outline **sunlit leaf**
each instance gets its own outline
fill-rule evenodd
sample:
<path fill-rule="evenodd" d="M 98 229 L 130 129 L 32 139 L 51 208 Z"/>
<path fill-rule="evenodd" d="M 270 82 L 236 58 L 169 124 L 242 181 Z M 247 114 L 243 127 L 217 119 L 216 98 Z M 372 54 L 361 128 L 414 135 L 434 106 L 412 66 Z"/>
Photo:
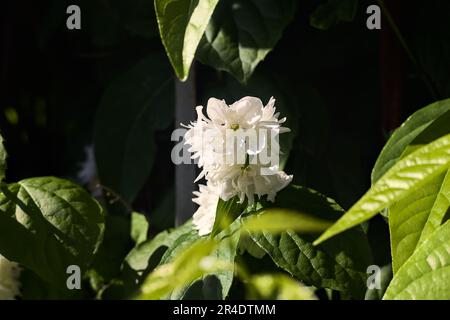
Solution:
<path fill-rule="evenodd" d="M 132 212 L 131 215 L 131 238 L 136 242 L 134 243 L 139 244 L 143 242 L 147 239 L 147 235 L 149 226 L 146 216 L 142 214 L 136 212 Z"/>
<path fill-rule="evenodd" d="M 182 287 L 209 273 L 217 272 L 233 268 L 233 264 L 221 261 L 214 257 L 210 256 L 218 244 L 213 239 L 200 239 L 174 260 L 170 263 L 161 265 L 154 270 L 147 278 L 141 288 L 141 292 L 138 298 L 148 300 L 161 299 L 177 288 Z"/>
<path fill-rule="evenodd" d="M 394 132 L 380 154 L 374 166 L 372 173 L 372 185 L 383 176 L 401 157 L 404 151 L 413 141 L 442 115 L 450 110 L 450 99 L 435 102 L 419 110 L 412 115 L 397 129 Z"/>
<path fill-rule="evenodd" d="M 248 217 L 243 220 L 243 228 L 250 232 L 260 232 L 262 231 L 270 233 L 278 233 L 285 232 L 288 230 L 292 230 L 301 233 L 314 233 L 321 232 L 328 228 L 332 223 L 332 222 L 319 219 L 311 215 L 304 214 L 290 209 L 276 208 L 270 208 L 268 209 L 263 209 L 257 214 Z"/>
<path fill-rule="evenodd" d="M 403 265 L 398 271 L 392 280 L 383 298 L 387 300 L 394 299 L 404 300 L 437 299 L 447 300 L 450 299 L 450 221 L 448 221 L 436 230 L 414 253 Z"/>
<path fill-rule="evenodd" d="M 256 275 L 251 277 L 247 284 L 247 298 L 252 300 L 256 299 L 273 300 L 317 300 L 312 290 L 295 280 L 295 279 L 283 274 L 263 274 L 261 275 Z"/>
<path fill-rule="evenodd" d="M 421 148 L 398 162 L 380 179 L 371 188 L 350 210 L 331 227 L 314 242 L 318 244 L 332 237 L 369 219 L 385 208 L 416 190 L 424 185 L 429 181 L 447 170 L 450 163 L 450 135 L 447 135 Z"/>
<path fill-rule="evenodd" d="M 154 2 L 161 38 L 170 61 L 176 74 L 180 80 L 186 80 L 188 76 L 190 67 L 194 58 L 197 47 L 204 33 L 210 18 L 219 0 L 155 0 Z"/>

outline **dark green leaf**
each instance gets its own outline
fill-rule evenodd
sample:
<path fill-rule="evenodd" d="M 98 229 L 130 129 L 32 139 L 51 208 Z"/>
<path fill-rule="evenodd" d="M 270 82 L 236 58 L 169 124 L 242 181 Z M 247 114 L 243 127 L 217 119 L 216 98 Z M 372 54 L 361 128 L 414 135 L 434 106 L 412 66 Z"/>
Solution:
<path fill-rule="evenodd" d="M 120 268 L 123 261 L 133 244 L 133 242 L 130 236 L 130 220 L 127 216 L 107 214 L 105 217 L 105 232 L 103 241 L 88 273 L 88 277 L 91 286 L 94 291 L 99 292 L 112 281 L 116 278 L 120 276 Z"/>
<path fill-rule="evenodd" d="M 217 235 L 216 240 L 218 243 L 217 247 L 212 254 L 218 261 L 227 262 L 232 266 L 234 266 L 234 264 L 241 233 L 241 223 L 238 219 L 226 229 Z M 209 273 L 206 278 L 204 277 L 204 287 L 203 291 L 206 292 L 205 298 L 209 298 L 213 297 L 217 299 L 226 299 L 232 285 L 234 276 L 234 267 L 229 268 L 212 273 Z M 219 281 L 212 283 L 209 281 L 210 277 L 215 277 Z M 208 294 L 207 289 L 211 290 L 213 287 L 216 291 Z"/>
<path fill-rule="evenodd" d="M 47 281 L 65 288 L 67 275 L 66 271 L 68 266 L 77 265 L 85 272 L 102 240 L 104 228 L 104 215 L 102 207 L 83 189 L 68 181 L 53 177 L 30 178 L 4 187 L 0 196 L 0 251 L 2 255 L 25 266 Z"/>
<path fill-rule="evenodd" d="M 366 268 L 371 262 L 370 248 L 366 237 L 361 230 L 355 228 L 340 235 L 332 241 L 326 242 L 319 246 L 313 246 L 314 235 L 308 235 L 288 230 L 280 235 L 275 235 L 265 232 L 251 235 L 255 242 L 268 253 L 277 265 L 288 272 L 307 285 L 313 285 L 319 287 L 329 288 L 349 293 L 354 297 L 363 297 L 365 290 Z M 332 200 L 312 190 L 296 186 L 292 186 L 282 191 L 278 194 L 274 205 L 310 214 L 320 219 L 335 220 L 343 213 L 343 209 Z"/>
<path fill-rule="evenodd" d="M 310 18 L 310 25 L 318 29 L 326 30 L 341 21 L 351 22 L 354 18 L 358 4 L 358 0 L 328 0 L 327 3 L 319 5 L 311 15 Z"/>
<path fill-rule="evenodd" d="M 207 64 L 219 70 L 223 70 L 230 73 L 242 83 L 246 83 L 258 65 L 272 49 L 281 37 L 283 29 L 288 25 L 295 13 L 296 1 L 290 0 L 222 0 L 218 5 L 206 29 L 205 34 L 199 46 L 197 57 L 202 63 Z"/>
<path fill-rule="evenodd" d="M 220 231 L 224 230 L 234 222 L 244 211 L 246 207 L 246 201 L 243 203 L 239 203 L 239 198 L 236 196 L 229 200 L 225 201 L 219 198 L 216 211 L 216 216 L 213 228 L 211 233 L 211 237 L 217 235 Z"/>
<path fill-rule="evenodd" d="M 173 84 L 169 66 L 163 57 L 159 55 L 153 55 L 146 58 L 113 82 L 106 91 L 101 101 L 96 119 L 94 139 L 96 160 L 101 183 L 119 193 L 128 201 L 133 200 L 150 174 L 156 151 L 154 136 L 155 131 L 167 128 L 173 119 Z"/>

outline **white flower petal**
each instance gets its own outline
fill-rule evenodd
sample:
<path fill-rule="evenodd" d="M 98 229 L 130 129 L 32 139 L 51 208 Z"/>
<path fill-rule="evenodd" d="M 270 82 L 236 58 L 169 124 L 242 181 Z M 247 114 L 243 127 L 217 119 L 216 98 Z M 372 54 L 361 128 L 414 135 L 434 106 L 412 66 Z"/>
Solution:
<path fill-rule="evenodd" d="M 275 107 L 275 99 L 271 98 L 265 107 L 257 97 L 244 97 L 230 106 L 226 105 L 225 101 L 213 98 L 208 100 L 207 109 L 208 120 L 202 113 L 202 107 L 197 107 L 197 119 L 188 126 L 189 130 L 185 135 L 185 142 L 190 145 L 189 151 L 192 152 L 192 157 L 198 160 L 197 164 L 202 170 L 196 181 L 204 177 L 207 182 L 207 186 L 202 186 L 193 201 L 201 205 L 194 215 L 194 223 L 201 234 L 209 233 L 214 223 L 216 206 L 219 197 L 226 201 L 237 195 L 242 202 L 246 199 L 250 205 L 254 203 L 256 197 L 266 196 L 270 201 L 274 200 L 276 193 L 292 181 L 292 177 L 279 170 L 277 162 L 272 161 L 267 164 L 267 160 L 277 159 L 278 155 L 269 155 L 274 151 L 282 153 L 278 146 L 272 146 L 280 133 L 289 132 L 288 128 L 282 126 L 286 118 L 280 119 Z M 229 137 L 230 130 L 237 136 Z M 211 205 L 209 199 L 214 199 L 214 205 Z M 257 137 L 256 141 L 250 139 Z M 260 157 L 265 156 L 264 160 Z"/>
<path fill-rule="evenodd" d="M 207 114 L 210 120 L 211 120 L 216 123 L 221 124 L 225 124 L 226 114 L 228 107 L 224 100 L 220 100 L 215 98 L 211 98 L 208 100 L 207 107 Z"/>
<path fill-rule="evenodd" d="M 259 98 L 251 97 L 245 97 L 231 105 L 230 108 L 234 113 L 235 121 L 243 127 L 246 128 L 254 124 L 261 119 L 262 115 L 263 105 Z"/>
<path fill-rule="evenodd" d="M 196 211 L 193 216 L 193 222 L 194 226 L 198 231 L 200 236 L 208 234 L 211 232 L 214 225 L 217 205 L 219 198 L 217 187 L 209 184 L 207 185 L 199 185 L 199 190 L 194 193 L 197 197 L 192 200 L 200 206 Z"/>

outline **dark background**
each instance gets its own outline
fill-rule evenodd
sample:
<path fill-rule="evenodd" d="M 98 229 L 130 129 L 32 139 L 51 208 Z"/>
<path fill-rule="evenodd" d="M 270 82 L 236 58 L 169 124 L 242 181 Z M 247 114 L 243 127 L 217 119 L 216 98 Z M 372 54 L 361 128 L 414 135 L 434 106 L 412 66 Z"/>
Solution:
<path fill-rule="evenodd" d="M 199 104 L 204 104 L 209 96 L 231 99 L 250 93 L 261 97 L 265 103 L 272 94 L 290 109 L 289 125 L 297 130 L 290 157 L 285 171 L 294 175 L 294 182 L 313 188 L 336 199 L 346 209 L 370 187 L 370 172 L 376 158 L 390 133 L 414 111 L 436 100 L 450 97 L 450 5 L 448 1 L 386 1 L 396 24 L 413 56 L 408 55 L 386 20 L 382 21 L 382 30 L 367 30 L 365 9 L 375 1 L 360 1 L 354 21 L 338 23 L 325 31 L 310 27 L 309 17 L 316 7 L 325 1 L 299 0 L 295 18 L 288 26 L 276 47 L 258 67 L 248 86 L 244 87 L 227 74 L 196 62 L 196 88 Z M 83 183 L 77 176 L 86 157 L 85 148 L 93 143 L 98 107 L 103 96 L 114 80 L 149 55 L 164 53 L 153 12 L 153 0 L 98 0 L 74 1 L 54 0 L 28 1 L 2 1 L 0 43 L 0 128 L 9 154 L 7 181 L 17 181 L 28 177 L 51 175 L 65 177 Z M 152 170 L 147 182 L 132 203 L 123 202 L 147 214 L 155 231 L 173 226 L 173 191 L 174 167 L 170 159 L 171 142 L 170 135 L 175 126 L 171 125 L 153 133 L 157 148 L 154 152 Z M 66 27 L 66 9 L 69 4 L 79 4 L 82 12 L 82 29 L 69 31 Z M 154 116 L 173 118 L 173 108 L 163 105 Z M 93 176 L 90 187 L 93 192 L 98 182 Z M 111 127 L 116 126 L 119 119 L 111 119 Z"/>

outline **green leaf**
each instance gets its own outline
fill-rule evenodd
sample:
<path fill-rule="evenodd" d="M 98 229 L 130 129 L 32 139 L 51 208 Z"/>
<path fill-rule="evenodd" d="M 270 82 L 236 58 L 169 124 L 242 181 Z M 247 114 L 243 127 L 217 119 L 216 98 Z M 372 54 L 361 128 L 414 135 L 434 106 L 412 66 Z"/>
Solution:
<path fill-rule="evenodd" d="M 234 275 L 234 267 L 230 267 L 225 270 L 220 270 L 217 272 L 212 272 L 204 275 L 203 279 L 196 279 L 171 291 L 168 297 L 171 300 L 184 298 L 188 291 L 194 283 L 199 280 L 203 280 L 203 286 L 202 293 L 206 298 L 225 299 L 230 289 Z M 214 257 L 223 262 L 226 262 L 233 266 L 239 240 L 240 236 L 240 221 L 237 220 L 213 238 L 217 244 L 215 248 L 211 253 L 211 257 Z M 176 239 L 162 257 L 160 265 L 170 263 L 174 261 L 194 244 L 199 240 L 198 232 L 192 226 L 191 229 L 180 236 Z M 211 281 L 213 276 L 218 282 Z"/>
<path fill-rule="evenodd" d="M 432 207 L 426 223 L 421 233 L 418 245 L 422 243 L 444 222 L 446 218 L 449 213 L 450 203 L 450 170 L 448 170 L 443 180 Z"/>
<path fill-rule="evenodd" d="M 218 70 L 223 70 L 230 73 L 242 83 L 246 83 L 251 76 L 257 66 L 273 48 L 281 37 L 283 30 L 292 19 L 295 13 L 296 1 L 290 0 L 223 0 L 218 5 L 206 29 L 205 34 L 199 46 L 197 57 L 203 63 L 209 65 Z"/>
<path fill-rule="evenodd" d="M 133 242 L 130 236 L 130 220 L 128 216 L 108 213 L 105 217 L 105 231 L 102 244 L 101 244 L 87 275 L 89 282 L 93 290 L 98 293 L 104 289 L 111 281 L 120 276 L 121 266 L 123 261 L 133 244 Z"/>
<path fill-rule="evenodd" d="M 146 216 L 142 214 L 136 212 L 132 212 L 131 215 L 131 238 L 136 242 L 134 243 L 139 244 L 143 242 L 147 239 L 147 235 L 149 226 Z"/>
<path fill-rule="evenodd" d="M 160 233 L 151 239 L 144 241 L 146 242 L 139 243 L 129 252 L 124 261 L 123 269 L 127 272 L 133 271 L 135 280 L 139 280 L 140 277 L 148 272 L 150 267 L 154 266 L 161 261 L 153 262 L 153 257 L 159 249 L 172 247 L 176 240 L 183 235 L 194 232 L 191 220 L 174 230 L 164 231 Z"/>
<path fill-rule="evenodd" d="M 389 207 L 389 224 L 391 236 L 392 267 L 394 274 L 414 251 L 417 245 L 439 226 L 444 215 L 448 208 L 448 202 L 446 198 L 448 185 L 443 181 L 446 174 L 445 172 L 432 179 L 417 190 L 412 190 L 410 194 L 404 197 Z M 414 138 L 404 149 L 401 153 L 400 160 L 427 144 L 450 132 L 450 109 L 435 118 L 418 134 Z M 423 231 L 426 224 L 428 231 Z M 393 145 L 393 148 L 398 147 L 398 145 Z M 430 219 L 435 222 L 429 222 Z M 435 108 L 429 110 L 435 110 Z"/>
<path fill-rule="evenodd" d="M 448 221 L 436 230 L 414 253 L 410 258 L 398 271 L 391 282 L 383 298 L 386 300 L 396 299 L 401 300 L 441 299 L 446 300 L 450 299 L 450 221 Z"/>
<path fill-rule="evenodd" d="M 317 299 L 311 289 L 306 287 L 289 276 L 282 274 L 263 274 L 257 275 L 251 277 L 247 284 L 247 298 L 251 300 L 259 299 L 268 300 L 315 300 Z"/>
<path fill-rule="evenodd" d="M 392 266 L 394 275 L 404 262 L 409 258 L 416 248 L 420 239 L 426 239 L 441 223 L 443 218 L 449 207 L 450 193 L 450 175 L 448 171 L 437 176 L 420 188 L 412 191 L 409 195 L 394 203 L 389 209 L 389 226 L 391 237 Z M 424 229 L 427 224 L 427 230 L 424 234 Z"/>
<path fill-rule="evenodd" d="M 18 262 L 33 271 L 46 281 L 65 287 L 67 277 L 66 270 L 69 265 L 78 265 L 84 273 L 92 260 L 102 240 L 104 229 L 104 215 L 102 207 L 84 190 L 71 182 L 62 179 L 51 177 L 42 177 L 23 180 L 3 187 L 0 196 L 0 253 L 10 260 Z"/>
<path fill-rule="evenodd" d="M 234 264 L 241 233 L 241 224 L 240 220 L 237 220 L 223 231 L 217 235 L 215 239 L 218 243 L 217 247 L 211 255 L 219 261 L 230 263 L 230 268 L 216 272 L 208 274 L 206 277 L 203 277 L 203 292 L 206 299 L 226 299 L 232 285 L 234 277 Z M 217 278 L 218 282 L 212 282 L 211 279 L 213 277 Z"/>
<path fill-rule="evenodd" d="M 437 101 L 419 110 L 409 117 L 392 135 L 380 154 L 376 162 L 372 172 L 372 185 L 383 176 L 401 157 L 406 147 L 412 143 L 419 135 L 436 121 L 441 116 L 450 110 L 450 99 Z"/>
<path fill-rule="evenodd" d="M 147 278 L 141 288 L 141 292 L 137 299 L 161 299 L 177 289 L 192 283 L 197 279 L 207 274 L 219 272 L 225 270 L 232 269 L 233 265 L 227 262 L 220 261 L 214 257 L 210 256 L 217 246 L 215 240 L 202 238 L 198 240 L 191 246 L 175 259 L 169 263 L 161 265 L 154 270 Z"/>
<path fill-rule="evenodd" d="M 162 41 L 166 50 L 166 52 L 178 78 L 183 81 L 187 79 L 190 67 L 194 58 L 197 47 L 204 33 L 213 12 L 219 0 L 156 0 L 154 1 L 158 24 Z"/>
<path fill-rule="evenodd" d="M 358 0 L 328 0 L 326 4 L 322 4 L 318 6 L 310 16 L 310 25 L 318 29 L 326 30 L 341 21 L 351 22 L 354 18 L 358 4 Z"/>
<path fill-rule="evenodd" d="M 399 201 L 389 208 L 389 222 L 391 238 L 392 265 L 394 273 L 398 270 L 403 263 L 408 259 L 418 245 L 426 239 L 441 223 L 449 207 L 450 191 L 450 175 L 447 171 L 431 180 L 422 187 Z M 438 117 L 418 135 L 414 139 L 405 149 L 402 153 L 401 158 L 405 157 L 426 144 L 446 134 L 450 133 L 450 109 Z"/>
<path fill-rule="evenodd" d="M 172 245 L 167 249 L 161 259 L 159 265 L 165 264 L 173 261 L 180 255 L 196 242 L 196 241 L 200 239 L 198 232 L 194 227 L 190 219 L 185 225 L 176 229 L 175 239 L 172 241 Z"/>
<path fill-rule="evenodd" d="M 380 211 L 412 193 L 425 185 L 430 181 L 447 170 L 450 163 L 450 135 L 447 135 L 421 148 L 398 162 L 379 180 L 370 189 L 349 211 L 315 241 L 316 245 L 330 238 L 339 233 L 357 225 L 369 219 L 375 215 Z"/>
<path fill-rule="evenodd" d="M 101 100 L 96 119 L 94 136 L 96 160 L 101 183 L 112 189 L 131 203 L 147 179 L 151 171 L 156 151 L 154 136 L 155 131 L 167 128 L 172 122 L 173 116 L 173 83 L 169 66 L 162 55 L 151 55 L 126 72 L 118 78 L 108 87 Z"/>
<path fill-rule="evenodd" d="M 406 156 L 415 151 L 424 145 L 429 143 L 445 135 L 450 133 L 450 125 L 449 127 L 450 119 L 450 110 L 449 110 L 435 119 L 432 124 L 431 124 L 425 129 L 405 148 L 400 157 L 401 158 Z"/>
<path fill-rule="evenodd" d="M 260 232 L 262 231 L 274 234 L 275 233 L 282 233 L 289 229 L 301 233 L 315 233 L 325 231 L 332 223 L 332 222 L 319 219 L 311 215 L 305 214 L 294 210 L 281 208 L 271 208 L 267 209 L 263 209 L 256 214 L 250 216 L 250 217 L 243 219 L 243 228 L 250 232 Z"/>
<path fill-rule="evenodd" d="M 224 230 L 234 222 L 238 217 L 238 216 L 242 214 L 246 207 L 246 201 L 243 203 L 239 203 L 239 198 L 236 196 L 231 199 L 227 201 L 225 201 L 219 198 L 216 211 L 216 216 L 213 228 L 211 234 L 212 237 L 216 235 L 221 231 Z"/>
<path fill-rule="evenodd" d="M 333 240 L 316 247 L 312 243 L 316 235 L 297 233 L 289 229 L 279 235 L 275 235 L 268 232 L 250 233 L 251 237 L 262 249 L 266 251 L 277 265 L 307 285 L 311 285 L 323 288 L 329 288 L 351 294 L 353 297 L 362 298 L 365 292 L 366 270 L 367 266 L 371 264 L 371 251 L 366 237 L 360 228 L 355 228 L 340 235 Z M 307 188 L 291 186 L 278 194 L 274 205 L 304 213 L 326 221 L 335 221 L 344 211 L 333 200 Z"/>
<path fill-rule="evenodd" d="M 4 146 L 4 141 L 2 136 L 0 134 L 0 183 L 2 183 L 5 177 L 5 175 L 7 164 L 6 160 L 7 158 L 7 154 L 6 150 Z"/>

